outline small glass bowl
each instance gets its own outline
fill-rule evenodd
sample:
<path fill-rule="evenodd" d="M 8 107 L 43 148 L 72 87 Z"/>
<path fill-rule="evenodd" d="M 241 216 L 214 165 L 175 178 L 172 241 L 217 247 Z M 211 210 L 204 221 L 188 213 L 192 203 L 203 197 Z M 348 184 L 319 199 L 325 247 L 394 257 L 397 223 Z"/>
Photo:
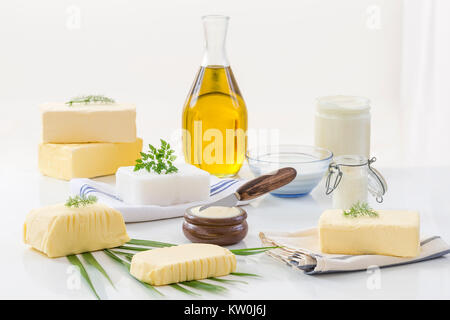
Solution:
<path fill-rule="evenodd" d="M 309 194 L 319 183 L 327 171 L 333 156 L 332 152 L 328 150 L 314 146 L 298 145 L 273 145 L 269 146 L 261 146 L 257 148 L 249 150 L 246 154 L 247 161 L 252 172 L 257 176 L 271 172 L 284 167 L 293 167 L 297 172 L 297 177 L 290 183 L 272 192 L 272 195 L 280 197 L 299 197 Z"/>

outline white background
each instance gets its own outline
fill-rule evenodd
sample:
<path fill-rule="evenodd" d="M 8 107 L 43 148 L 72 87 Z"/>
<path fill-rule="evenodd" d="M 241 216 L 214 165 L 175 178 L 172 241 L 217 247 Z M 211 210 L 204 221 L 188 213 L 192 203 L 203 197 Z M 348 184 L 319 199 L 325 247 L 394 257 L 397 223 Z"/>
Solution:
<path fill-rule="evenodd" d="M 38 104 L 48 101 L 63 101 L 80 94 L 100 93 L 114 98 L 118 101 L 136 103 L 138 107 L 138 133 L 147 142 L 157 141 L 161 137 L 169 138 L 174 130 L 180 127 L 183 104 L 201 62 L 203 51 L 203 33 L 201 16 L 205 14 L 225 14 L 231 16 L 227 45 L 229 59 L 248 108 L 250 129 L 280 129 L 280 143 L 313 144 L 314 100 L 320 96 L 334 94 L 362 95 L 371 99 L 373 109 L 372 152 L 379 160 L 378 166 L 402 166 L 406 157 L 403 151 L 402 117 L 400 111 L 402 24 L 402 1 L 357 0 L 249 1 L 173 1 L 59 1 L 43 0 L 39 1 L 3 1 L 0 5 L 0 100 L 1 107 L 0 137 L 9 157 L 8 165 L 35 164 L 36 148 L 40 138 Z M 17 152 L 24 156 L 17 160 Z"/>
<path fill-rule="evenodd" d="M 450 209 L 447 183 L 450 173 L 448 166 L 450 154 L 449 141 L 450 98 L 442 94 L 450 82 L 449 43 L 449 25 L 447 0 L 410 1 L 390 0 L 280 0 L 114 1 L 17 0 L 0 2 L 0 193 L 1 197 L 0 242 L 5 245 L 4 255 L 9 263 L 2 263 L 0 298 L 92 298 L 85 285 L 81 291 L 70 291 L 65 286 L 67 261 L 44 259 L 35 252 L 26 249 L 21 240 L 22 224 L 31 208 L 62 201 L 68 197 L 67 182 L 41 176 L 37 169 L 37 146 L 40 140 L 39 104 L 48 101 L 64 101 L 76 95 L 95 93 L 104 94 L 122 102 L 136 102 L 138 109 L 138 133 L 148 142 L 155 142 L 161 137 L 169 137 L 180 125 L 183 104 L 201 61 L 203 50 L 203 32 L 200 16 L 207 14 L 225 14 L 231 16 L 227 43 L 229 59 L 248 107 L 250 129 L 279 129 L 281 143 L 313 144 L 314 100 L 320 96 L 334 94 L 362 95 L 372 100 L 372 151 L 379 160 L 377 167 L 392 167 L 383 171 L 389 184 L 389 190 L 382 208 L 420 210 L 422 235 L 440 235 L 448 242 Z M 241 271 L 259 271 L 265 280 L 251 284 L 246 291 L 237 291 L 233 298 L 449 298 L 450 270 L 447 258 L 402 267 L 383 269 L 381 290 L 368 290 L 366 272 L 331 275 L 313 278 L 289 269 L 265 256 L 241 264 Z M 268 196 L 258 205 L 248 206 L 250 233 L 238 246 L 260 246 L 257 233 L 264 230 L 293 231 L 315 225 L 321 212 L 332 204 L 318 187 L 312 195 L 297 199 L 283 200 Z M 131 236 L 180 243 L 187 241 L 180 232 L 181 218 L 127 225 Z M 108 293 L 109 297 L 146 297 L 121 269 L 106 264 L 120 290 Z M 432 97 L 440 92 L 439 100 Z"/>

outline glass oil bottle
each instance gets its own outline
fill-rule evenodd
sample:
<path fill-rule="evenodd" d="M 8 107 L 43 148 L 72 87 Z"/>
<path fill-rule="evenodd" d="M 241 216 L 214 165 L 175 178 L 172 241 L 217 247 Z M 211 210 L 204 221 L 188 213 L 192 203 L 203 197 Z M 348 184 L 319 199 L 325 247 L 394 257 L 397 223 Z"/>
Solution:
<path fill-rule="evenodd" d="M 225 41 L 229 18 L 225 16 L 203 16 L 203 20 L 206 42 L 206 48 L 202 64 L 190 91 L 184 106 L 182 119 L 183 137 L 183 150 L 186 162 L 194 165 L 219 177 L 227 177 L 234 176 L 240 169 L 245 159 L 247 143 L 247 111 L 246 106 L 226 57 L 225 48 Z"/>

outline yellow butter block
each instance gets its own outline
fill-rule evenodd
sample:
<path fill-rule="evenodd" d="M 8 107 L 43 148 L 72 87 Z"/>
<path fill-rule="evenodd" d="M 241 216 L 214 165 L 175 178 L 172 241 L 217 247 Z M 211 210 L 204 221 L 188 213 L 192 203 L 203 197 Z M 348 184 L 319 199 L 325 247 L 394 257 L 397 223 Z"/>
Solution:
<path fill-rule="evenodd" d="M 135 160 L 141 157 L 140 152 L 142 149 L 142 139 L 138 139 L 131 143 L 97 143 L 75 144 L 55 144 L 43 143 L 39 145 L 39 168 L 42 174 L 59 179 L 69 180 L 73 178 L 89 178 L 107 175 L 115 174 L 118 168 L 124 166 L 130 166 L 135 164 Z"/>
<path fill-rule="evenodd" d="M 62 204 L 33 209 L 27 216 L 24 225 L 24 242 L 37 250 L 42 252 L 51 258 L 115 247 L 122 245 L 130 240 L 128 236 L 123 218 L 120 212 L 116 210 L 101 204 L 92 204 L 84 207 L 74 208 L 69 208 Z"/>
<path fill-rule="evenodd" d="M 136 139 L 136 109 L 134 105 L 130 104 L 75 104 L 71 106 L 63 103 L 47 103 L 41 105 L 40 108 L 42 123 L 42 141 L 45 143 L 75 143 L 98 142 L 134 142 Z"/>
<path fill-rule="evenodd" d="M 195 243 L 144 251 L 133 256 L 130 271 L 133 276 L 142 281 L 154 285 L 163 285 L 192 280 L 196 280 L 227 275 L 236 270 L 236 259 L 234 254 L 227 249 L 216 245 Z"/>
<path fill-rule="evenodd" d="M 415 211 L 377 210 L 378 217 L 363 216 L 355 217 L 348 217 L 344 215 L 342 210 L 326 210 L 322 214 L 319 220 L 319 234 L 321 251 L 325 253 L 354 255 L 371 254 L 385 255 L 403 257 L 414 257 L 418 255 L 420 250 L 419 213 Z"/>

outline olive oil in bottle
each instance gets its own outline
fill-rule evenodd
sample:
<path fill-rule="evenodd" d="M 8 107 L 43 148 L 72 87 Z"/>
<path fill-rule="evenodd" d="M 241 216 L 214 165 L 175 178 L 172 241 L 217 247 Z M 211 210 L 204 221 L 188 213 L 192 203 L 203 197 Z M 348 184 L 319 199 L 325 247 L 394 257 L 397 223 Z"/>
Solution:
<path fill-rule="evenodd" d="M 203 62 L 186 101 L 183 111 L 182 123 L 183 133 L 183 149 L 186 162 L 190 163 L 219 177 L 233 176 L 239 171 L 245 159 L 247 126 L 247 109 L 225 54 L 225 41 L 228 17 L 220 16 L 203 16 L 206 40 L 206 50 Z"/>

